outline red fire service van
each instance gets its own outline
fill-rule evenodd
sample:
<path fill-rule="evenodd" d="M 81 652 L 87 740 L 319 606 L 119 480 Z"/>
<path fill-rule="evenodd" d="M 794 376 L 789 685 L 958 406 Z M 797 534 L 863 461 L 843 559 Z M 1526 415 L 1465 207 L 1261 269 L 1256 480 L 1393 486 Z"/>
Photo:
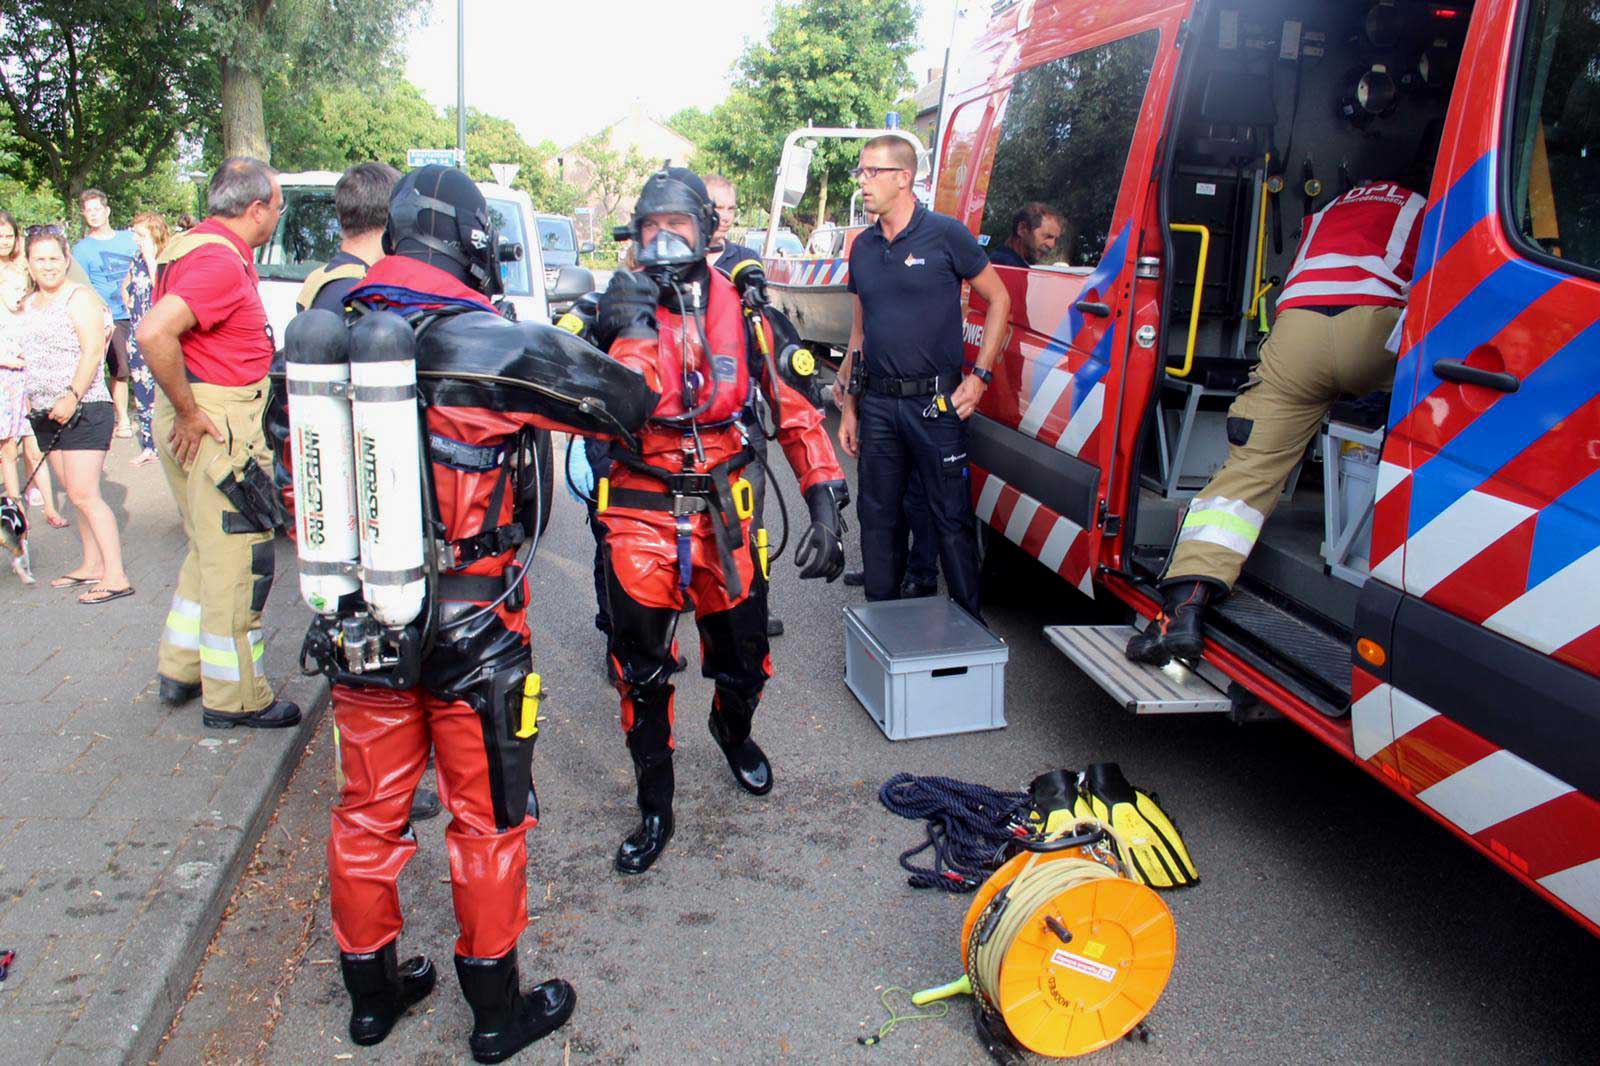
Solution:
<path fill-rule="evenodd" d="M 1139 626 L 1159 609 L 1157 584 L 1190 501 L 1227 456 L 1227 410 L 1256 361 L 1306 218 L 1375 170 L 1422 154 L 1433 167 L 1401 330 L 1393 392 L 1341 400 L 1289 480 L 1234 591 L 1207 613 L 1204 659 L 1194 669 L 1137 667 L 1122 656 L 1131 628 L 1052 627 L 1047 635 L 1118 699 L 1139 713 L 1273 708 L 1368 770 L 1592 931 L 1600 932 L 1600 472 L 1600 0 L 999 0 L 957 24 L 940 122 L 935 203 L 997 248 L 1022 204 L 1045 202 L 1064 220 L 1054 253 L 1029 267 L 1000 266 L 1013 305 L 1003 358 L 972 426 L 973 492 L 980 521 L 1092 597 L 1121 601 Z M 985 309 L 974 294 L 966 316 L 969 359 L 979 343 Z"/>

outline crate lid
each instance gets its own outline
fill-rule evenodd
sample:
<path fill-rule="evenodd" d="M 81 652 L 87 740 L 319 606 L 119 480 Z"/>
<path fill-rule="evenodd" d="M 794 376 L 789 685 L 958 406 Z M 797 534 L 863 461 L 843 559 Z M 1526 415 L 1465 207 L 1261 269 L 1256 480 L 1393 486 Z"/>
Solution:
<path fill-rule="evenodd" d="M 984 651 L 1004 650 L 1006 643 L 945 596 L 930 596 L 907 600 L 886 601 L 852 605 L 845 608 L 847 619 L 852 620 L 888 655 L 899 660 Z"/>

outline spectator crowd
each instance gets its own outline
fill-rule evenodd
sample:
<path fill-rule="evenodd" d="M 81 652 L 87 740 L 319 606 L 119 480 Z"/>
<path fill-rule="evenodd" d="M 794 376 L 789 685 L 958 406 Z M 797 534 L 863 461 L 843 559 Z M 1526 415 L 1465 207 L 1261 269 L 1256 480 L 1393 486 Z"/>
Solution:
<path fill-rule="evenodd" d="M 173 233 L 195 225 L 187 215 L 170 225 L 159 213 L 135 213 L 127 230 L 111 226 L 112 205 L 105 192 L 90 188 L 79 195 L 80 237 L 73 242 L 66 221 L 54 220 L 30 223 L 0 209 L 0 494 L 0 521 L 6 523 L 13 570 L 26 584 L 34 581 L 21 549 L 35 512 L 52 529 L 74 528 L 82 548 L 78 565 L 49 581 L 53 588 L 77 590 L 80 604 L 102 604 L 134 594 L 123 567 L 121 539 L 114 513 L 101 496 L 101 484 L 113 438 L 137 438 L 140 447 L 130 462 L 139 467 L 157 461 L 152 425 L 156 386 L 134 340 L 134 331 L 150 306 L 157 256 Z M 66 514 L 58 508 L 58 491 L 72 506 Z"/>

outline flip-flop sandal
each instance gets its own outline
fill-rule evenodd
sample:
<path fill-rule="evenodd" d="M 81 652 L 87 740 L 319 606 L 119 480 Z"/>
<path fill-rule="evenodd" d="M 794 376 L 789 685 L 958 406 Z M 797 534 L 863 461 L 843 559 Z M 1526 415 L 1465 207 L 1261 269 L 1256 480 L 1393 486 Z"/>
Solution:
<path fill-rule="evenodd" d="M 54 516 L 46 516 L 47 524 L 53 528 L 61 529 L 65 528 L 69 525 L 69 521 L 63 516 L 58 514 Z"/>
<path fill-rule="evenodd" d="M 118 427 L 115 431 L 116 438 L 127 439 L 132 438 L 134 433 L 132 425 L 125 425 Z"/>
<path fill-rule="evenodd" d="M 113 590 L 98 586 L 77 598 L 79 603 L 89 605 L 99 605 L 118 599 L 134 595 L 135 590 L 131 585 L 122 589 Z"/>
<path fill-rule="evenodd" d="M 50 581 L 50 587 L 56 589 L 68 589 L 86 585 L 95 586 L 102 578 L 98 576 L 92 577 L 76 577 L 69 575 L 64 575 Z"/>

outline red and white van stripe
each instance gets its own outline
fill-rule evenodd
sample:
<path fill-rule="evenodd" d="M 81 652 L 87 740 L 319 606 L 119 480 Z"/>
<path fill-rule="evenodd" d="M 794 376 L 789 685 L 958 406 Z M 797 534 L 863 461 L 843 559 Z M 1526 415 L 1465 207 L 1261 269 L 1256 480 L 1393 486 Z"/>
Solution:
<path fill-rule="evenodd" d="M 988 472 L 972 466 L 975 513 L 978 519 L 1002 531 L 1007 538 L 1090 597 L 1094 596 L 1092 559 L 1089 551 L 1090 539 L 1082 528 Z"/>
<path fill-rule="evenodd" d="M 1593 923 L 1600 923 L 1600 805 L 1559 779 L 1463 727 L 1408 694 L 1357 670 L 1351 723 L 1356 754 L 1475 841 Z"/>

